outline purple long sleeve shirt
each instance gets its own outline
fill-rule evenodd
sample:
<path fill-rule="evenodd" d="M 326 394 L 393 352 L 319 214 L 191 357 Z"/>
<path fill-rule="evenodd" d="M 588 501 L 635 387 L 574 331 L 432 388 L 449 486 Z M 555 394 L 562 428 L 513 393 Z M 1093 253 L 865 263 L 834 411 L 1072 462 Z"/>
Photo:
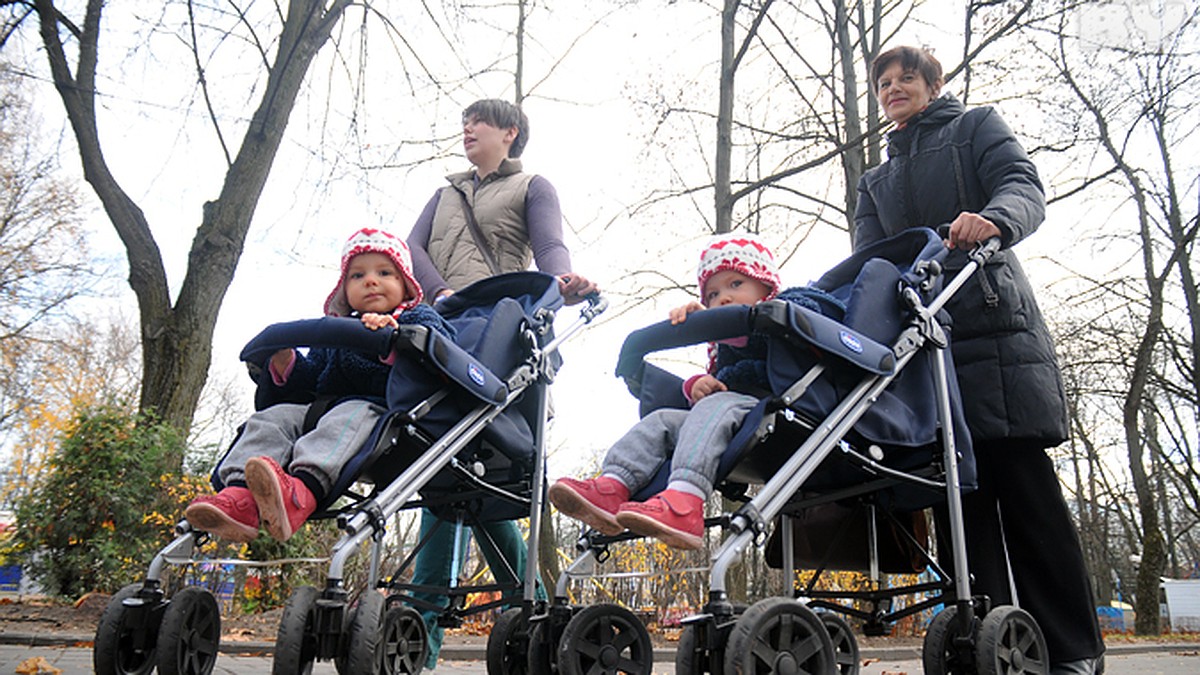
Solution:
<path fill-rule="evenodd" d="M 557 276 L 571 272 L 570 254 L 562 239 L 562 218 L 560 204 L 555 189 L 546 178 L 536 174 L 530 181 L 525 198 L 525 221 L 536 266 L 540 271 Z M 433 220 L 441 195 L 446 191 L 438 190 L 424 208 L 413 227 L 407 239 L 412 257 L 415 276 L 423 288 L 427 301 L 432 302 L 439 292 L 449 287 L 434 265 L 428 253 L 428 246 L 432 230 Z"/>

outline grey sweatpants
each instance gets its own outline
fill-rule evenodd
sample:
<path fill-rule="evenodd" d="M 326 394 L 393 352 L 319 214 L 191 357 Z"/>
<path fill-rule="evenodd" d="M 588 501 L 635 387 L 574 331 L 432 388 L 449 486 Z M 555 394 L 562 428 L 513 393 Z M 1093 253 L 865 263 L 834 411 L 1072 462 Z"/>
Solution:
<path fill-rule="evenodd" d="M 260 456 L 271 457 L 290 473 L 302 470 L 317 479 L 327 494 L 342 469 L 368 439 L 385 408 L 365 400 L 350 400 L 338 404 L 321 416 L 315 428 L 306 434 L 301 433 L 309 406 L 305 404 L 280 403 L 256 412 L 248 419 L 240 435 L 221 463 L 218 472 L 220 480 L 227 485 L 232 481 L 244 482 L 244 466 L 249 459 Z"/>
<path fill-rule="evenodd" d="M 708 395 L 696 403 L 690 410 L 660 409 L 644 417 L 610 448 L 602 464 L 602 473 L 614 475 L 634 493 L 648 484 L 660 465 L 669 459 L 671 463 L 670 481 L 685 481 L 697 487 L 706 495 L 711 495 L 720 458 L 745 417 L 758 402 L 759 398 L 735 392 L 725 391 Z"/>

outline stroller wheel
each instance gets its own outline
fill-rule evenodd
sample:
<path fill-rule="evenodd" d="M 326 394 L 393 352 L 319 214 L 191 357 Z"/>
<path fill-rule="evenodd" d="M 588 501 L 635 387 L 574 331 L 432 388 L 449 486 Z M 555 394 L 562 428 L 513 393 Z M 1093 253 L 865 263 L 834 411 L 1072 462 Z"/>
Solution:
<path fill-rule="evenodd" d="M 557 665 L 554 660 L 557 647 L 552 622 L 548 620 L 535 622 L 529 631 L 529 642 L 527 655 L 528 675 L 554 675 L 557 671 Z"/>
<path fill-rule="evenodd" d="M 335 667 L 340 675 L 376 675 L 382 656 L 380 649 L 380 636 L 384 603 L 384 596 L 372 589 L 367 589 L 361 595 L 356 606 L 350 612 L 344 650 L 335 661 Z"/>
<path fill-rule="evenodd" d="M 628 610 L 615 605 L 602 604 L 585 608 L 575 615 L 565 627 L 557 652 L 557 662 L 559 675 L 594 675 L 616 673 L 627 673 L 631 675 L 650 675 L 653 659 L 653 650 L 649 634 L 642 621 Z"/>
<path fill-rule="evenodd" d="M 502 612 L 495 622 L 488 638 L 486 649 L 486 670 L 489 675 L 526 675 L 528 671 L 526 659 L 528 651 L 528 621 L 522 608 L 514 607 Z"/>
<path fill-rule="evenodd" d="M 832 641 L 838 675 L 857 675 L 860 669 L 859 648 L 853 630 L 845 619 L 837 613 L 829 611 L 821 611 L 817 614 L 829 635 Z"/>
<path fill-rule="evenodd" d="M 955 638 L 961 635 L 962 629 L 957 618 L 957 607 L 949 605 L 933 617 L 923 641 L 922 658 L 925 675 L 944 675 L 974 673 L 976 664 L 955 645 Z M 969 643 L 974 646 L 979 630 L 979 620 L 972 616 Z"/>
<path fill-rule="evenodd" d="M 1022 609 L 1009 605 L 994 607 L 983 619 L 979 632 L 976 661 L 979 675 L 1013 675 L 1017 674 L 1044 675 L 1049 671 L 1047 648 L 1042 632 L 1033 617 Z"/>
<path fill-rule="evenodd" d="M 712 670 L 707 665 L 708 652 L 704 655 L 696 654 L 697 634 L 701 627 L 695 624 L 689 624 L 682 630 L 676 651 L 675 668 L 676 675 L 699 675 Z"/>
<path fill-rule="evenodd" d="M 144 586 L 140 582 L 123 587 L 111 599 L 100 620 L 95 638 L 93 658 L 94 671 L 99 674 L 146 675 L 156 666 L 155 652 L 159 626 L 153 618 L 162 616 L 153 609 L 143 611 L 126 605 L 124 601 L 135 597 Z"/>
<path fill-rule="evenodd" d="M 160 675 L 207 675 L 213 671 L 217 658 L 221 633 L 219 608 L 216 599 L 207 589 L 190 586 L 180 590 L 171 599 L 164 614 L 157 652 L 158 671 Z"/>
<path fill-rule="evenodd" d="M 423 669 L 428 654 L 428 639 L 426 623 L 418 610 L 406 605 L 402 605 L 390 608 L 384 616 L 381 641 L 382 663 L 380 672 L 384 675 L 412 675 L 418 673 Z"/>
<path fill-rule="evenodd" d="M 789 598 L 773 597 L 755 603 L 737 621 L 731 633 L 725 656 L 725 672 L 747 675 L 782 672 L 830 673 L 835 671 L 835 661 L 832 641 L 819 617 L 803 603 Z"/>
<path fill-rule="evenodd" d="M 317 588 L 310 586 L 302 586 L 295 589 L 284 607 L 276 640 L 272 671 L 273 675 L 310 675 L 318 650 L 315 621 L 316 602 L 319 594 Z"/>
<path fill-rule="evenodd" d="M 709 630 L 709 624 L 702 622 L 690 622 L 685 625 L 681 633 L 676 653 L 676 671 L 677 675 L 710 673 L 721 669 L 714 668 L 713 663 L 721 663 L 725 648 L 736 620 L 748 609 L 748 605 L 741 603 L 733 603 L 733 615 L 727 618 L 718 619 L 714 617 L 709 620 L 716 622 L 713 643 L 701 647 L 697 646 L 704 631 Z"/>

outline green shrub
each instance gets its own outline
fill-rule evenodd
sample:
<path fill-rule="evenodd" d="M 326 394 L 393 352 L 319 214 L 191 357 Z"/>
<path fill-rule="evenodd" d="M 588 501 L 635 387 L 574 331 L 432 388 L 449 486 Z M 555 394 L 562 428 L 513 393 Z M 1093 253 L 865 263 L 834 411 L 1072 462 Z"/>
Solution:
<path fill-rule="evenodd" d="M 80 410 L 59 439 L 59 447 L 48 457 L 46 467 L 15 505 L 16 525 L 13 553 L 21 560 L 26 572 L 49 594 L 71 598 L 93 590 L 112 592 L 142 576 L 154 553 L 172 538 L 173 515 L 201 488 L 198 479 L 181 477 L 170 461 L 184 455 L 185 439 L 171 427 L 151 418 L 108 406 Z"/>

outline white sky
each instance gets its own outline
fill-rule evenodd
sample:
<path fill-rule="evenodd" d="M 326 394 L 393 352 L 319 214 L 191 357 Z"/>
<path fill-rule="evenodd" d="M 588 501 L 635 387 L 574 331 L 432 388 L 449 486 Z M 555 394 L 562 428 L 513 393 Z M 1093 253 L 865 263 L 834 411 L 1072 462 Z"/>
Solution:
<path fill-rule="evenodd" d="M 468 168 L 461 155 L 457 121 L 462 108 L 476 98 L 513 96 L 508 74 L 481 75 L 452 94 L 434 95 L 432 88 L 403 76 L 400 58 L 373 39 L 366 105 L 357 112 L 360 136 L 345 136 L 346 106 L 325 107 L 325 96 L 304 97 L 297 108 L 256 215 L 237 275 L 227 295 L 217 329 L 211 379 L 243 377 L 236 355 L 242 344 L 269 323 L 317 315 L 336 277 L 340 244 L 357 226 L 381 226 L 403 237 L 446 173 Z M 652 266 L 683 282 L 694 281 L 693 263 L 704 225 L 697 213 L 679 212 L 667 222 L 650 225 L 625 213 L 660 180 L 664 166 L 650 162 L 643 148 L 654 120 L 630 100 L 649 100 L 657 84 L 686 82 L 713 68 L 718 56 L 718 18 L 714 8 L 691 2 L 633 4 L 609 16 L 600 27 L 581 37 L 580 10 L 542 7 L 531 17 L 527 83 L 538 82 L 577 38 L 572 51 L 525 104 L 533 126 L 525 167 L 550 179 L 560 194 L 576 269 L 610 289 L 623 288 L 623 269 Z M 210 123 L 204 118 L 185 46 L 166 33 L 145 44 L 118 44 L 106 33 L 101 55 L 101 137 L 115 175 L 145 211 L 157 235 L 173 284 L 183 277 L 187 252 L 203 201 L 216 197 L 225 172 Z M 636 420 L 636 403 L 612 374 L 620 344 L 628 330 L 657 321 L 688 296 L 679 292 L 594 327 L 564 348 L 566 363 L 554 391 L 557 416 L 552 431 L 551 478 L 592 464 L 609 444 Z M 453 54 L 424 28 L 407 36 L 428 43 L 421 57 L 445 73 L 461 58 L 476 68 L 512 50 L 499 33 L 468 23 L 459 27 L 471 51 Z M 786 284 L 810 281 L 849 253 L 845 234 L 826 231 L 801 247 L 782 269 Z M 260 65 L 244 60 L 212 63 L 209 76 L 219 100 L 237 102 L 222 119 L 228 135 L 236 127 L 232 115 L 249 116 L 258 92 L 246 92 L 245 77 Z M 123 253 L 102 211 L 91 218 L 97 252 L 116 261 L 114 292 L 125 316 L 136 321 L 131 292 L 124 283 Z M 404 158 L 437 153 L 443 157 L 416 168 L 359 169 L 352 162 L 384 163 L 399 147 Z M 62 124 L 61 102 L 43 81 L 36 89 L 48 130 Z M 944 44 L 945 53 L 957 53 L 960 44 L 915 28 L 891 42 Z M 398 25 L 425 26 L 413 2 L 384 4 Z M 107 6 L 109 26 L 129 21 L 127 6 Z M 1053 247 L 1044 235 L 1022 252 L 1027 259 Z M 329 70 L 332 45 L 327 45 L 312 74 Z M 63 166 L 79 171 L 71 141 Z M 30 55 L 31 71 L 45 73 L 40 54 Z M 613 295 L 613 316 L 629 299 Z M 343 21 L 343 30 L 361 17 L 353 11 Z M 225 139 L 234 149 L 240 141 L 239 130 Z M 348 102 L 349 92 L 335 92 L 331 100 Z M 250 412 L 250 384 L 246 381 L 245 412 Z M 498 15 L 484 18 L 501 24 L 508 15 Z M 568 307 L 559 320 L 576 316 Z"/>

